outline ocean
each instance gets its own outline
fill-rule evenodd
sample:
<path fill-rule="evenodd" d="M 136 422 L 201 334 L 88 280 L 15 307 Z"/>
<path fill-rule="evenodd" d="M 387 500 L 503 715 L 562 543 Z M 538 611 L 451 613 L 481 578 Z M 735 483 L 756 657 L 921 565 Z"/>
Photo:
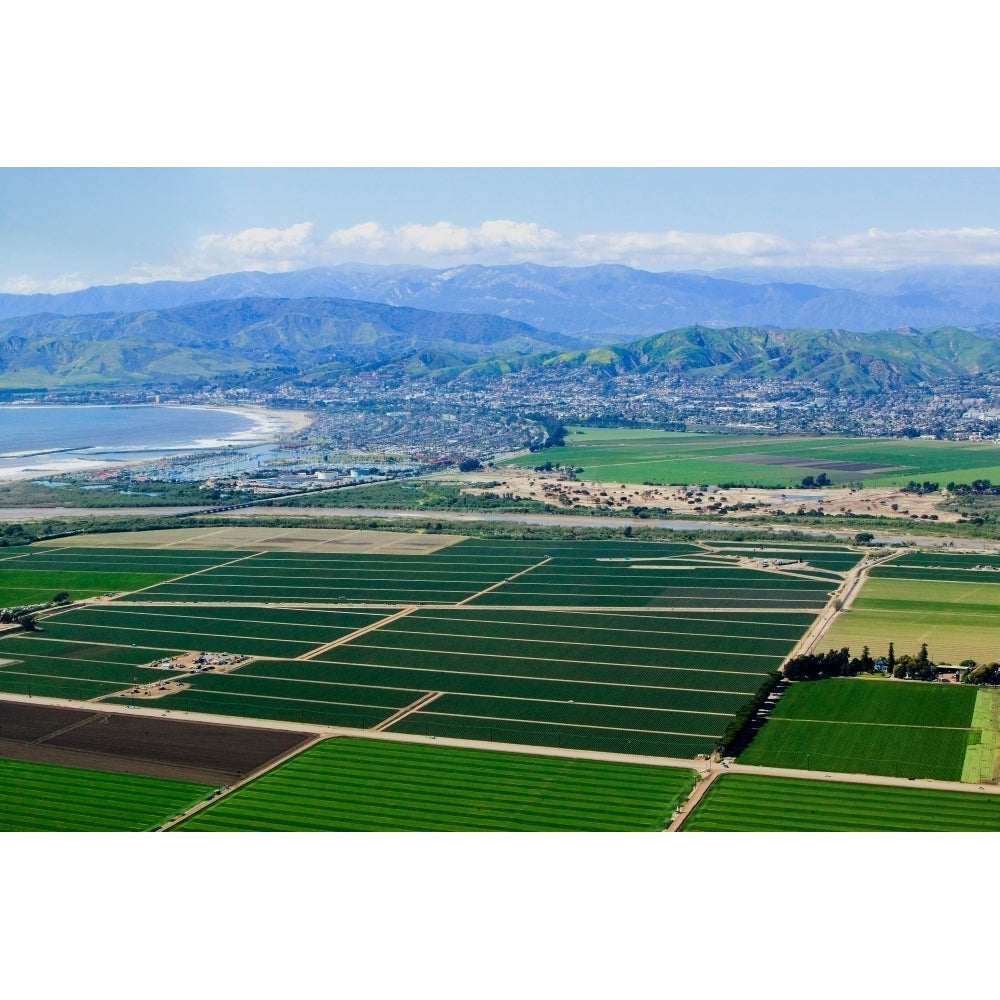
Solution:
<path fill-rule="evenodd" d="M 27 474 L 54 474 L 122 462 L 152 459 L 173 453 L 233 446 L 248 446 L 271 440 L 287 426 L 281 419 L 262 412 L 189 406 L 153 405 L 121 406 L 40 406 L 0 405 L 0 478 L 12 478 Z"/>

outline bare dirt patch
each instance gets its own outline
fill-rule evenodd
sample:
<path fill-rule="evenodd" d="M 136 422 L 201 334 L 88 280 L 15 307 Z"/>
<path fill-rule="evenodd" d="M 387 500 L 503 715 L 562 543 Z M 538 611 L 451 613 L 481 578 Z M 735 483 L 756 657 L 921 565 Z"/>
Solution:
<path fill-rule="evenodd" d="M 55 541 L 38 543 L 43 546 L 63 545 L 85 547 L 187 550 L 319 552 L 343 553 L 360 552 L 390 552 L 419 555 L 432 553 L 463 540 L 465 536 L 440 533 L 407 533 L 364 530 L 311 528 L 233 527 L 159 529 L 147 531 L 77 535 Z"/>
<path fill-rule="evenodd" d="M 0 700 L 0 757 L 97 769 L 120 773 L 172 778 L 212 784 L 230 784 L 313 738 L 307 733 L 196 722 L 165 718 L 38 705 L 28 702 Z"/>

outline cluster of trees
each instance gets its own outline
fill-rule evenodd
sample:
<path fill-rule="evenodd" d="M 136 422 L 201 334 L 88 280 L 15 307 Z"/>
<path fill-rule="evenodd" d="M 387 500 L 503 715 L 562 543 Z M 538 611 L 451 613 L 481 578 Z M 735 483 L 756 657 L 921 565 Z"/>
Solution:
<path fill-rule="evenodd" d="M 801 482 L 801 487 L 806 489 L 823 487 L 830 485 L 831 481 L 825 472 L 821 472 L 818 476 L 806 475 Z"/>
<path fill-rule="evenodd" d="M 534 451 L 550 447 L 560 447 L 565 445 L 566 428 L 558 418 L 550 414 L 540 413 L 526 413 L 525 419 L 539 423 L 544 429 L 545 437 L 543 442 L 528 442 L 529 451 Z"/>
<path fill-rule="evenodd" d="M 1000 495 L 1000 485 L 994 486 L 989 479 L 978 479 L 969 484 L 949 482 L 946 487 L 948 491 L 954 495 Z"/>
<path fill-rule="evenodd" d="M 1000 685 L 1000 663 L 994 662 L 988 664 L 976 665 L 974 661 L 963 661 L 963 666 L 971 666 L 972 668 L 964 678 L 963 682 L 977 685 Z"/>
<path fill-rule="evenodd" d="M 927 494 L 939 491 L 939 483 L 935 482 L 925 481 L 921 484 L 916 481 L 912 480 L 901 488 L 901 492 L 915 494 Z"/>
<path fill-rule="evenodd" d="M 889 643 L 888 657 L 876 659 L 872 657 L 868 646 L 864 647 L 860 656 L 852 658 L 848 646 L 836 651 L 832 649 L 826 653 L 806 654 L 792 658 L 785 667 L 784 676 L 790 680 L 813 680 L 834 677 L 849 677 L 864 673 L 885 672 L 897 678 L 933 680 L 937 677 L 937 668 L 930 660 L 926 643 L 922 645 L 917 657 L 905 653 L 897 659 L 893 643 Z"/>

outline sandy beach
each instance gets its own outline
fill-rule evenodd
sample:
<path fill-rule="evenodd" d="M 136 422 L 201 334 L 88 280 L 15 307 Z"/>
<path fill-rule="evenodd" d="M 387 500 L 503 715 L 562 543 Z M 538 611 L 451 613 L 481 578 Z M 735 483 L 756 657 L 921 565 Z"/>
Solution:
<path fill-rule="evenodd" d="M 175 446 L 153 446 L 148 451 L 135 447 L 122 447 L 120 451 L 133 453 L 136 457 L 127 459 L 111 458 L 101 454 L 89 455 L 83 450 L 50 448 L 42 450 L 31 449 L 29 439 L 22 443 L 29 446 L 0 455 L 0 481 L 42 478 L 140 464 L 165 453 L 178 454 L 211 450 L 230 446 L 243 447 L 264 444 L 305 429 L 313 421 L 309 413 L 299 410 L 277 410 L 254 406 L 176 406 L 166 403 L 163 408 L 223 412 L 239 415 L 251 421 L 246 428 L 218 437 L 200 437 L 180 442 Z M 115 451 L 113 441 L 106 450 Z"/>

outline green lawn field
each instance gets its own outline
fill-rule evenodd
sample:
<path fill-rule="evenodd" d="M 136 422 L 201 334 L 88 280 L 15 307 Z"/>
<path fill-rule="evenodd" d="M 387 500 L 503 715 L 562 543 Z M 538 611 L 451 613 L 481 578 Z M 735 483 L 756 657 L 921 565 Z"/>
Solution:
<path fill-rule="evenodd" d="M 871 485 L 903 485 L 912 479 L 969 483 L 982 477 L 1000 482 L 1000 447 L 986 443 L 883 439 L 738 436 L 640 430 L 570 429 L 566 446 L 509 460 L 506 464 L 533 467 L 545 461 L 583 469 L 580 478 L 599 482 L 716 485 L 723 483 L 770 488 L 794 487 L 806 476 L 825 472 L 834 484 L 858 481 Z"/>
<path fill-rule="evenodd" d="M 694 783 L 694 772 L 688 770 L 342 737 L 322 742 L 196 814 L 178 828 L 189 831 L 552 831 L 652 831 L 662 829 Z"/>
<path fill-rule="evenodd" d="M 873 679 L 833 679 L 792 684 L 771 716 L 739 759 L 743 763 L 789 768 L 961 781 L 967 747 L 979 736 L 971 727 L 976 698 L 975 688 Z"/>
<path fill-rule="evenodd" d="M 742 774 L 726 774 L 715 780 L 682 827 L 685 832 L 733 831 L 788 832 L 811 831 L 859 832 L 975 832 L 1000 831 L 1000 795 L 936 790 Z"/>
<path fill-rule="evenodd" d="M 212 787 L 179 781 L 0 759 L 0 830 L 30 832 L 57 831 L 142 831 L 157 827 L 213 792 Z"/>

